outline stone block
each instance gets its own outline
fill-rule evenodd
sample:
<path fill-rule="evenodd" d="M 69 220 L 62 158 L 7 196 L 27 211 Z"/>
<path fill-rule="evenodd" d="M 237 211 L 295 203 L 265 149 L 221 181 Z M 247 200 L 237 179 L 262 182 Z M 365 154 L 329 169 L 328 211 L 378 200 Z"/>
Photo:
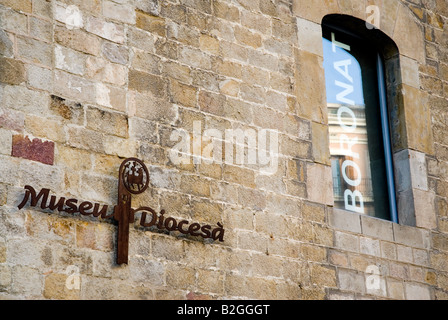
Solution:
<path fill-rule="evenodd" d="M 13 59 L 1 57 L 0 60 L 0 68 L 2 71 L 0 74 L 0 82 L 13 85 L 18 85 L 25 81 L 25 68 L 23 62 Z"/>
<path fill-rule="evenodd" d="M 422 229 L 417 228 L 409 226 L 401 225 L 397 224 L 393 224 L 394 238 L 395 242 L 410 246 L 417 248 L 426 249 L 430 246 L 429 236 L 428 232 Z"/>
<path fill-rule="evenodd" d="M 134 70 L 129 70 L 129 83 L 128 85 L 130 90 L 134 90 L 143 93 L 149 93 L 156 97 L 162 98 L 166 96 L 167 92 L 167 85 L 165 80 L 160 76 L 153 75 L 148 73 Z"/>
<path fill-rule="evenodd" d="M 336 268 L 318 264 L 314 263 L 310 264 L 310 279 L 312 284 L 315 285 L 325 287 L 336 287 L 336 280 L 337 282 L 336 275 Z"/>
<path fill-rule="evenodd" d="M 0 3 L 1 4 L 7 7 L 9 7 L 15 10 L 24 12 L 29 13 L 31 13 L 32 9 L 32 1 L 30 0 L 20 0 L 16 1 L 12 0 L 1 0 Z"/>
<path fill-rule="evenodd" d="M 67 142 L 68 140 L 70 146 L 77 148 L 88 150 L 96 152 L 103 153 L 105 149 L 105 142 L 104 136 L 102 133 L 87 129 L 83 128 L 78 128 L 74 127 L 72 128 L 68 128 L 68 137 Z"/>
<path fill-rule="evenodd" d="M 73 283 L 70 283 L 69 274 L 64 274 L 52 273 L 45 278 L 43 296 L 48 299 L 69 300 L 76 300 L 80 299 L 81 287 L 76 288 L 76 286 L 72 287 Z M 80 275 L 77 276 L 81 279 Z M 81 283 L 80 279 L 78 283 Z"/>
<path fill-rule="evenodd" d="M 396 248 L 396 244 L 395 244 L 391 242 L 386 242 L 382 241 L 381 243 L 381 247 L 382 257 L 387 259 L 396 260 L 397 258 Z"/>
<path fill-rule="evenodd" d="M 0 128 L 17 131 L 17 132 L 21 132 L 24 128 L 24 114 L 21 112 L 8 108 L 0 107 Z"/>
<path fill-rule="evenodd" d="M 325 78 L 323 66 L 323 58 L 317 55 L 301 50 L 295 50 L 295 66 L 296 66 L 294 91 L 297 97 L 299 105 L 298 115 L 302 117 L 325 125 L 328 121 L 325 93 Z M 308 76 L 313 74 L 313 77 Z"/>
<path fill-rule="evenodd" d="M 221 93 L 226 95 L 236 97 L 239 95 L 240 89 L 240 83 L 234 80 L 230 80 L 225 80 L 220 82 L 219 87 Z"/>
<path fill-rule="evenodd" d="M 27 82 L 29 86 L 35 88 L 51 92 L 53 89 L 53 75 L 52 71 L 46 68 L 42 68 L 34 65 L 27 65 Z"/>
<path fill-rule="evenodd" d="M 179 48 L 179 62 L 186 64 L 193 68 L 198 68 L 206 70 L 211 70 L 211 56 L 205 53 L 198 49 L 196 49 L 186 46 Z"/>
<path fill-rule="evenodd" d="M 273 19 L 272 22 L 272 35 L 275 37 L 288 42 L 292 44 L 297 45 L 298 40 L 296 23 L 295 19 L 291 19 L 290 17 L 287 18 L 282 20 L 280 19 Z"/>
<path fill-rule="evenodd" d="M 9 31 L 15 34 L 19 34 L 26 35 L 28 34 L 27 23 L 27 15 L 18 12 L 9 8 L 3 7 L 0 10 L 0 24 L 2 27 L 2 29 Z"/>
<path fill-rule="evenodd" d="M 311 143 L 307 141 L 293 139 L 286 135 L 280 135 L 279 140 L 280 145 L 279 148 L 280 153 L 286 156 L 291 157 L 295 159 L 309 159 L 311 156 Z"/>
<path fill-rule="evenodd" d="M 392 279 L 388 278 L 390 279 L 387 279 L 387 284 L 388 296 L 391 298 L 399 300 L 404 300 L 405 296 L 403 282 Z"/>
<path fill-rule="evenodd" d="M 47 21 L 33 17 L 30 17 L 30 35 L 33 37 L 43 41 L 48 41 L 48 42 L 52 41 L 52 37 L 53 27 L 51 23 Z"/>
<path fill-rule="evenodd" d="M 271 54 L 269 53 L 259 51 L 261 50 L 248 49 L 248 61 L 250 65 L 259 68 L 267 69 L 265 70 L 276 72 L 274 71 L 279 71 L 280 62 L 277 56 Z"/>
<path fill-rule="evenodd" d="M 334 205 L 333 192 L 332 178 L 331 171 L 331 167 L 318 164 L 308 164 L 307 169 L 307 188 L 308 200 L 319 203 L 330 205 Z"/>
<path fill-rule="evenodd" d="M 335 234 L 335 244 L 336 248 L 338 248 L 342 250 L 355 252 L 359 252 L 359 238 L 358 236 L 342 232 L 336 231 Z"/>
<path fill-rule="evenodd" d="M 30 297 L 35 296 L 40 296 L 42 289 L 42 284 L 43 280 L 41 276 L 41 272 L 33 266 L 33 267 L 29 266 L 17 265 L 12 268 L 12 276 L 13 280 L 11 284 L 11 292 L 14 293 Z"/>
<path fill-rule="evenodd" d="M 33 63 L 44 65 L 51 68 L 53 62 L 52 47 L 51 45 L 45 42 L 29 38 L 18 38 L 17 40 L 18 52 L 19 56 Z"/>
<path fill-rule="evenodd" d="M 412 263 L 413 261 L 412 253 L 413 249 L 410 247 L 399 245 L 397 245 L 397 260 L 403 262 L 408 263 Z"/>
<path fill-rule="evenodd" d="M 323 3 L 322 1 L 318 0 L 293 0 L 292 10 L 293 14 L 300 17 L 313 22 L 320 24 L 324 16 L 328 14 L 335 13 L 340 13 L 339 5 L 337 0 L 327 0 Z"/>
<path fill-rule="evenodd" d="M 409 162 L 410 157 L 409 150 L 405 149 L 398 152 L 393 155 L 394 159 L 395 169 L 395 174 L 396 188 L 397 192 L 402 192 L 410 190 L 412 187 L 412 183 L 410 167 L 410 160 Z"/>
<path fill-rule="evenodd" d="M 419 66 L 418 62 L 415 60 L 407 57 L 401 54 L 400 58 L 400 62 L 402 83 L 418 89 L 420 89 Z"/>
<path fill-rule="evenodd" d="M 103 1 L 102 5 L 103 15 L 108 18 L 121 22 L 129 24 L 135 24 L 136 16 L 134 8 L 132 6 L 125 3 L 117 3 L 110 1 Z"/>
<path fill-rule="evenodd" d="M 135 27 L 129 26 L 128 25 L 127 32 L 127 37 L 130 48 L 135 48 L 149 52 L 154 52 L 155 50 L 155 39 L 153 35 L 147 31 Z"/>
<path fill-rule="evenodd" d="M 326 212 L 325 207 L 326 206 L 313 203 L 303 202 L 301 213 L 302 218 L 306 220 L 311 221 L 322 223 L 326 223 Z M 329 211 L 329 215 L 331 215 L 331 208 Z M 290 213 L 290 215 L 295 215 L 292 213 Z M 330 218 L 328 216 L 328 223 Z"/>
<path fill-rule="evenodd" d="M 431 155 L 434 153 L 433 146 L 433 137 L 431 127 L 431 116 L 428 96 L 417 89 L 403 84 L 401 90 L 405 112 L 408 141 L 408 147 L 425 153 Z"/>
<path fill-rule="evenodd" d="M 392 222 L 386 221 L 387 220 L 378 219 L 365 215 L 360 215 L 361 221 L 362 234 L 383 240 L 393 241 L 393 235 Z"/>
<path fill-rule="evenodd" d="M 31 90 L 25 87 L 19 86 L 14 86 L 7 85 L 0 87 L 0 97 L 1 105 L 5 107 L 20 111 L 26 113 L 42 116 L 45 116 L 48 111 L 49 102 L 49 98 L 48 94 L 43 92 Z"/>
<path fill-rule="evenodd" d="M 13 158 L 13 157 L 0 155 L 1 164 L 0 167 L 0 174 L 1 172 L 0 178 L 2 183 L 7 184 L 15 185 L 18 179 L 18 174 L 17 167 L 19 164 L 17 160 L 18 159 Z"/>
<path fill-rule="evenodd" d="M 65 131 L 60 121 L 56 121 L 54 120 L 32 115 L 28 115 L 25 120 L 25 127 L 27 132 L 32 135 L 38 137 L 46 139 L 56 142 L 66 143 L 66 136 Z"/>
<path fill-rule="evenodd" d="M 165 19 L 138 11 L 136 13 L 136 27 L 152 33 L 156 34 L 160 36 L 166 36 L 166 26 Z"/>
<path fill-rule="evenodd" d="M 128 137 L 128 118 L 126 115 L 116 112 L 112 112 L 92 107 L 88 107 L 86 111 L 86 128 L 89 129 L 98 131 L 103 132 L 107 134 L 119 136 L 124 138 Z"/>
<path fill-rule="evenodd" d="M 340 230 L 348 231 L 356 233 L 361 233 L 361 215 L 351 212 L 334 208 L 329 212 L 329 224 L 334 228 Z"/>
<path fill-rule="evenodd" d="M 425 54 L 424 37 L 423 28 L 416 20 L 409 9 L 403 4 L 398 7 L 397 21 L 396 19 L 393 38 L 399 49 L 401 54 L 416 60 L 421 63 L 425 63 Z"/>
<path fill-rule="evenodd" d="M 210 195 L 210 181 L 203 178 L 199 176 L 191 175 L 182 175 L 181 178 L 181 184 L 180 182 L 181 191 L 192 195 L 200 196 L 205 197 L 209 197 Z"/>
<path fill-rule="evenodd" d="M 156 55 L 140 50 L 136 49 L 135 48 L 131 67 L 134 69 L 156 75 L 160 75 L 160 68 L 162 67 L 161 58 Z"/>
<path fill-rule="evenodd" d="M 55 193 L 63 189 L 64 183 L 64 177 L 63 173 L 61 169 L 55 166 L 51 165 L 43 164 L 37 161 L 32 161 L 20 160 L 18 168 L 14 169 L 19 172 L 18 173 L 21 185 L 28 185 L 33 186 L 37 191 L 40 188 L 47 188 L 51 190 L 51 192 Z M 20 196 L 15 196 L 15 201 L 20 200 Z M 22 193 L 23 189 L 19 192 Z"/>
<path fill-rule="evenodd" d="M 0 30 L 0 53 L 4 56 L 2 57 L 12 58 L 13 56 L 13 45 L 12 38 L 10 38 L 6 32 L 2 30 Z"/>
<path fill-rule="evenodd" d="M 64 26 L 56 25 L 54 31 L 54 38 L 55 42 L 63 46 L 79 51 L 96 56 L 99 56 L 101 51 L 101 42 L 100 38 L 96 36 L 86 32 L 81 29 L 69 29 Z"/>
<path fill-rule="evenodd" d="M 322 27 L 320 24 L 309 21 L 301 18 L 297 18 L 298 39 L 299 49 L 323 57 L 322 32 Z"/>
<path fill-rule="evenodd" d="M 11 155 L 12 147 L 12 135 L 11 131 L 0 128 L 0 154 Z"/>
<path fill-rule="evenodd" d="M 311 122 L 312 132 L 311 137 L 312 135 L 312 149 L 313 157 L 314 161 L 326 165 L 331 165 L 330 157 L 329 138 L 329 133 L 327 125 L 323 125 L 319 123 Z"/>
<path fill-rule="evenodd" d="M 73 75 L 59 70 L 55 70 L 54 75 L 54 88 L 55 94 L 64 97 L 73 99 L 77 101 L 84 101 L 86 102 L 95 103 L 97 99 L 96 84 L 93 82 L 84 78 Z"/>
<path fill-rule="evenodd" d="M 178 118 L 178 110 L 177 106 L 170 103 L 164 100 L 158 99 L 146 94 L 141 94 L 137 92 L 130 92 L 128 100 L 129 112 L 129 116 L 136 116 L 145 119 L 153 121 L 158 121 L 169 124 L 175 123 Z"/>
<path fill-rule="evenodd" d="M 377 257 L 380 257 L 380 242 L 379 240 L 375 240 L 367 237 L 360 237 L 360 251 L 361 253 Z"/>
<path fill-rule="evenodd" d="M 424 153 L 412 150 L 409 150 L 409 160 L 412 183 L 412 188 L 417 189 L 424 191 L 428 191 L 428 178 L 427 171 L 426 156 Z"/>
<path fill-rule="evenodd" d="M 99 36 L 108 40 L 118 43 L 123 44 L 125 40 L 125 34 L 123 25 L 111 22 L 107 22 L 99 18 L 91 16 L 92 17 L 88 17 L 85 26 L 86 31 Z"/>
<path fill-rule="evenodd" d="M 137 151 L 139 147 L 139 143 L 136 140 L 109 135 L 106 135 L 104 142 L 104 152 L 107 154 L 125 158 L 132 157 L 136 157 Z"/>
<path fill-rule="evenodd" d="M 120 64 L 111 63 L 103 59 L 89 56 L 85 61 L 86 70 L 86 74 L 89 78 L 100 81 L 110 83 L 117 86 L 123 86 L 126 84 L 128 76 L 128 69 L 124 66 Z"/>
<path fill-rule="evenodd" d="M 256 30 L 257 31 L 263 34 L 267 34 L 269 31 L 271 27 L 271 18 L 252 12 L 244 10 L 242 11 L 241 12 L 241 21 L 242 25 L 250 29 Z"/>
<path fill-rule="evenodd" d="M 262 39 L 260 34 L 252 32 L 249 29 L 238 26 L 237 25 L 234 29 L 234 33 L 237 43 L 242 45 L 245 46 L 251 47 L 256 49 L 261 47 L 262 45 Z"/>
<path fill-rule="evenodd" d="M 337 276 L 340 289 L 364 294 L 366 290 L 365 286 L 365 282 L 366 282 L 363 274 L 352 270 L 343 269 L 339 269 L 338 273 L 337 271 Z"/>
<path fill-rule="evenodd" d="M 167 35 L 169 39 L 175 40 L 183 44 L 196 48 L 200 46 L 200 42 L 201 37 L 199 33 L 196 29 L 186 25 L 169 22 L 167 25 Z"/>
<path fill-rule="evenodd" d="M 57 116 L 62 118 L 69 123 L 80 125 L 84 125 L 84 107 L 79 103 L 72 101 L 64 99 L 55 95 L 51 95 L 50 107 L 50 111 Z"/>
<path fill-rule="evenodd" d="M 165 265 L 158 261 L 145 259 L 141 257 L 137 257 L 129 260 L 129 272 L 133 281 L 145 282 L 149 282 L 156 286 L 162 286 L 165 282 Z"/>
<path fill-rule="evenodd" d="M 73 170 L 78 171 L 85 170 L 89 171 L 92 167 L 91 159 L 87 151 L 74 148 L 68 147 L 62 145 L 58 145 L 55 159 L 55 163 L 59 166 L 65 166 Z"/>
<path fill-rule="evenodd" d="M 215 1 L 217 2 L 213 2 L 214 13 L 216 17 L 226 20 L 234 22 L 240 22 L 240 12 L 238 8 L 229 4 L 225 2 L 219 1 Z"/>
<path fill-rule="evenodd" d="M 404 285 L 405 289 L 405 295 L 407 300 L 431 300 L 431 291 L 429 287 L 425 285 L 410 282 L 406 282 Z"/>
<path fill-rule="evenodd" d="M 126 98 L 127 90 L 123 88 L 119 88 L 112 85 L 107 84 L 103 83 L 95 83 L 95 102 L 100 105 L 122 112 L 127 112 L 127 103 Z"/>
<path fill-rule="evenodd" d="M 295 86 L 294 85 L 294 79 L 283 71 L 279 72 L 271 72 L 270 75 L 269 85 L 272 89 L 291 95 L 293 95 Z"/>
<path fill-rule="evenodd" d="M 414 202 L 415 208 L 416 226 L 419 227 L 429 229 L 433 229 L 437 227 L 437 220 L 435 208 L 435 193 L 431 191 L 423 191 L 418 189 L 414 189 L 413 194 L 414 192 Z"/>
<path fill-rule="evenodd" d="M 169 86 L 171 98 L 172 102 L 175 103 L 180 104 L 187 107 L 195 108 L 197 103 L 197 95 L 198 89 L 193 86 L 183 84 L 179 82 L 172 80 L 174 81 L 170 81 L 170 86 Z"/>
<path fill-rule="evenodd" d="M 397 19 L 398 9 L 399 4 L 395 1 L 391 0 L 384 0 L 381 7 L 380 12 L 380 29 L 390 37 L 393 38 L 393 34 L 396 20 Z"/>
<path fill-rule="evenodd" d="M 12 280 L 12 278 L 11 267 L 8 266 L 4 264 L 3 263 L 0 267 L 0 288 L 2 291 L 6 291 L 10 287 Z M 3 261 L 2 259 L 2 262 L 4 262 L 7 260 Z"/>
<path fill-rule="evenodd" d="M 148 121 L 135 117 L 129 119 L 129 136 L 137 140 L 149 142 L 154 144 L 158 142 L 157 128 L 157 124 L 151 121 Z"/>
<path fill-rule="evenodd" d="M 128 65 L 127 64 L 129 60 L 129 49 L 124 46 L 119 45 L 112 42 L 104 42 L 101 48 L 101 51 L 104 57 L 110 61 L 110 62 L 117 63 L 124 65 Z"/>
<path fill-rule="evenodd" d="M 251 188 L 255 188 L 255 173 L 253 170 L 233 165 L 226 164 L 223 168 L 223 178 L 225 181 L 234 183 L 245 186 Z"/>
<path fill-rule="evenodd" d="M 55 3 L 53 7 L 53 19 L 64 24 L 65 27 L 69 29 L 78 29 L 84 27 L 85 17 L 83 8 L 79 8 L 82 6 L 82 2 L 78 1 L 76 4 L 66 5 L 60 2 Z"/>
<path fill-rule="evenodd" d="M 175 288 L 184 289 L 189 289 L 194 288 L 196 281 L 196 270 L 192 268 L 184 266 L 172 264 L 167 264 L 166 277 L 167 286 Z"/>
<path fill-rule="evenodd" d="M 190 74 L 190 68 L 184 65 L 171 61 L 166 61 L 162 66 L 162 73 L 165 74 L 170 77 L 186 84 L 190 84 L 192 82 L 192 78 Z"/>

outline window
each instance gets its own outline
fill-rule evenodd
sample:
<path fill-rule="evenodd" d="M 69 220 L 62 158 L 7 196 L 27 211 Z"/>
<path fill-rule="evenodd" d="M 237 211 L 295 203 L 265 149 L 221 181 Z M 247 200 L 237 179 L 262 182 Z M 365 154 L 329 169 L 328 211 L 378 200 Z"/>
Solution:
<path fill-rule="evenodd" d="M 394 178 L 387 106 L 386 99 L 386 88 L 382 55 L 368 40 L 327 23 L 323 23 L 323 48 L 330 140 L 330 150 L 333 181 L 333 190 L 336 208 L 355 212 L 398 222 L 395 195 Z"/>

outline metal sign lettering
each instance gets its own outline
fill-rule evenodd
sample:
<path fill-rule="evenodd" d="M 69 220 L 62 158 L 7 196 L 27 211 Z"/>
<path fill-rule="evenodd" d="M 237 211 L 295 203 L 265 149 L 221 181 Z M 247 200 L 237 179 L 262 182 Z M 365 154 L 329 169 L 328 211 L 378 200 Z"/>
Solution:
<path fill-rule="evenodd" d="M 37 207 L 40 201 L 40 209 L 56 210 L 70 214 L 80 213 L 82 215 L 91 215 L 105 219 L 114 218 L 118 223 L 117 260 L 117 264 L 128 264 L 129 235 L 129 225 L 134 222 L 134 217 L 137 212 L 141 212 L 140 225 L 143 227 L 155 227 L 160 230 L 177 231 L 182 234 L 209 239 L 224 241 L 224 232 L 223 225 L 218 222 L 216 228 L 209 225 L 202 225 L 184 220 L 179 221 L 172 217 L 165 217 L 166 212 L 162 209 L 158 215 L 154 209 L 147 207 L 141 207 L 134 210 L 131 205 L 132 195 L 136 195 L 145 192 L 149 185 L 149 172 L 146 166 L 141 160 L 134 158 L 128 158 L 122 162 L 119 169 L 118 182 L 118 194 L 117 205 L 115 205 L 112 213 L 108 214 L 108 205 L 103 205 L 86 201 L 80 201 L 74 198 L 67 199 L 64 197 L 58 198 L 52 194 L 50 197 L 50 190 L 43 188 L 37 193 L 33 186 L 26 185 L 24 198 L 18 206 L 19 211 L 29 202 L 29 207 Z"/>

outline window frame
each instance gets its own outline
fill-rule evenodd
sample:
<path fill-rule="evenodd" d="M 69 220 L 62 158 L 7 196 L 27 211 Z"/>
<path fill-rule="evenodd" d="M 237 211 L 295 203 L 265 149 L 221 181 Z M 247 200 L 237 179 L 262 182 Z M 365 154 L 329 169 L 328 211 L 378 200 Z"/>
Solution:
<path fill-rule="evenodd" d="M 396 193 L 393 148 L 391 140 L 391 131 L 387 98 L 388 94 L 387 89 L 387 84 L 385 74 L 385 66 L 384 59 L 379 49 L 376 48 L 376 67 L 377 81 L 378 97 L 380 116 L 381 130 L 383 139 L 382 143 L 384 150 L 384 157 L 386 173 L 387 192 L 389 201 L 389 207 L 390 219 L 381 219 L 395 223 L 399 223 L 397 197 Z M 323 21 L 321 25 L 322 30 L 328 28 L 338 32 L 343 33 L 353 38 L 359 39 L 364 42 L 369 40 L 355 33 L 352 32 L 346 28 L 338 26 L 333 23 Z M 346 209 L 346 211 L 351 211 Z M 323 34 L 322 37 L 324 39 Z"/>

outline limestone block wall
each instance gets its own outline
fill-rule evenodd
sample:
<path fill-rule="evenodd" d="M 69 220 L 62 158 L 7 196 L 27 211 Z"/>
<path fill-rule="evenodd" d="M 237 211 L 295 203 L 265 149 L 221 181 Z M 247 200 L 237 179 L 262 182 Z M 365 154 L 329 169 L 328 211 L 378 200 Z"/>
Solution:
<path fill-rule="evenodd" d="M 0 0 L 0 298 L 30 299 L 448 299 L 448 150 L 446 114 L 448 99 L 448 3 L 434 0 L 77 0 Z M 394 41 L 399 51 L 398 72 L 389 75 L 395 170 L 399 187 L 400 224 L 333 209 L 333 200 L 321 34 L 322 19 L 329 14 L 344 14 L 367 21 L 369 4 L 378 7 L 380 14 L 379 28 Z M 130 156 L 143 160 L 149 169 L 150 185 L 146 192 L 133 198 L 133 207 L 148 206 L 169 216 L 214 226 L 221 222 L 225 230 L 224 242 L 213 241 L 172 231 L 143 228 L 137 216 L 130 226 L 129 265 L 116 266 L 117 224 L 111 219 L 28 206 L 18 210 L 27 186 L 49 189 L 51 195 L 107 205 L 110 213 L 117 202 L 118 170 L 122 161 Z M 236 160 L 240 145 L 226 139 L 225 132 L 255 133 L 257 144 L 243 139 L 243 161 Z M 209 148 L 217 144 L 223 148 L 220 157 L 208 157 Z M 260 162 L 262 151 L 272 151 L 268 162 Z M 261 146 L 260 132 L 270 137 L 269 143 Z M 185 161 L 176 161 L 172 150 L 179 151 Z M 258 155 L 258 161 L 248 162 L 251 151 Z M 178 149 L 180 140 L 190 142 Z M 235 157 L 224 159 L 232 149 Z"/>

